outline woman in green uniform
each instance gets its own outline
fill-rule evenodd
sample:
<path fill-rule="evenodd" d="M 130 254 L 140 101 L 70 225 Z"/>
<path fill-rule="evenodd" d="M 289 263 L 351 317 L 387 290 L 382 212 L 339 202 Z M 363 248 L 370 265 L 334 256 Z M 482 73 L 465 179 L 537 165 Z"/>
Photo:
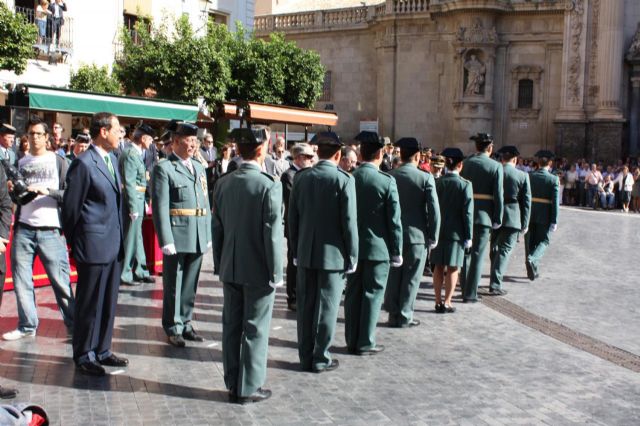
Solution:
<path fill-rule="evenodd" d="M 432 253 L 431 262 L 435 267 L 433 276 L 436 308 L 437 313 L 451 313 L 456 310 L 452 305 L 452 297 L 464 259 L 464 251 L 472 246 L 473 218 L 473 192 L 471 182 L 461 177 L 459 173 L 462 169 L 464 156 L 461 150 L 457 148 L 447 148 L 440 154 L 446 158 L 447 173 L 436 181 L 436 189 L 440 203 L 441 226 L 437 246 Z M 443 303 L 441 294 L 443 286 L 445 287 L 445 298 Z M 445 268 L 446 270 L 446 283 L 445 280 Z"/>

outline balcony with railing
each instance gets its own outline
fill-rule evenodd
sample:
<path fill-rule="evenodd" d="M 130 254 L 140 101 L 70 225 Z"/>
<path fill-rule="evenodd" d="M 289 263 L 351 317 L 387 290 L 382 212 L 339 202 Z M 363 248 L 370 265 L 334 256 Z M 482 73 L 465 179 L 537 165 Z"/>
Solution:
<path fill-rule="evenodd" d="M 58 25 L 51 19 L 46 19 L 45 30 L 45 36 L 41 37 L 39 32 L 37 41 L 33 46 L 39 58 L 47 58 L 50 62 L 59 60 L 65 61 L 68 56 L 72 54 L 73 46 L 73 17 L 65 16 L 62 24 Z M 35 9 L 16 6 L 15 11 L 16 13 L 24 16 L 27 21 L 37 27 Z"/>

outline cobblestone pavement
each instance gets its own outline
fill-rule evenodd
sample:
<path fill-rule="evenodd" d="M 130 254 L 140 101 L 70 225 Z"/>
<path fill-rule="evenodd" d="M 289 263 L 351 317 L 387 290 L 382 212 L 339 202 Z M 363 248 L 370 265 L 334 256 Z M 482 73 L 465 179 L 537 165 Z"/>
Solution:
<path fill-rule="evenodd" d="M 275 392 L 272 400 L 252 406 L 237 406 L 226 403 L 221 356 L 221 326 L 222 290 L 212 273 L 211 254 L 206 256 L 197 302 L 196 325 L 208 341 L 180 350 L 167 345 L 160 323 L 161 283 L 121 290 L 114 342 L 114 352 L 130 357 L 131 367 L 101 380 L 75 375 L 69 342 L 50 288 L 36 291 L 41 321 L 36 339 L 0 343 L 0 384 L 21 390 L 16 402 L 31 402 L 45 406 L 54 424 L 70 425 L 335 424 L 460 424 L 464 425 L 533 424 L 573 424 L 640 425 L 640 375 L 569 345 L 518 322 L 484 304 L 460 305 L 454 315 L 434 315 L 431 277 L 425 277 L 416 308 L 422 326 L 412 329 L 378 328 L 378 342 L 388 347 L 380 356 L 364 358 L 346 355 L 341 314 L 333 352 L 342 364 L 335 372 L 318 375 L 298 371 L 294 314 L 287 311 L 283 288 L 278 291 L 271 334 L 267 386 Z M 640 356 L 637 279 L 636 245 L 640 218 L 562 209 L 560 228 L 543 263 L 543 277 L 531 284 L 525 277 L 521 244 L 516 251 L 509 273 L 506 299 L 531 312 Z M 1 311 L 0 332 L 16 327 L 15 296 L 7 292 Z"/>

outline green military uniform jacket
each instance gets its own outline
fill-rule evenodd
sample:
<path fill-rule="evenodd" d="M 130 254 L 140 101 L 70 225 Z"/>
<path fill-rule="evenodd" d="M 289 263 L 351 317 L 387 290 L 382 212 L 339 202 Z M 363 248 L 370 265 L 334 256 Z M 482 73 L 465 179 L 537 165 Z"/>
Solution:
<path fill-rule="evenodd" d="M 123 184 L 123 193 L 127 214 L 132 214 L 137 213 L 140 217 L 144 216 L 144 207 L 145 191 L 141 188 L 146 188 L 147 184 L 146 175 L 146 169 L 140 154 L 135 147 L 130 145 L 124 149 L 119 158 L 119 166 Z"/>
<path fill-rule="evenodd" d="M 503 210 L 504 206 L 503 199 L 503 168 L 501 164 L 484 154 L 477 153 L 464 161 L 463 168 L 460 175 L 471 182 L 473 186 L 474 204 L 475 209 L 474 214 L 474 224 L 492 228 L 492 224 L 502 224 Z"/>
<path fill-rule="evenodd" d="M 354 179 L 347 173 L 338 168 L 335 164 L 327 160 L 321 160 L 313 167 L 300 171 L 295 175 L 294 184 L 289 203 L 289 243 L 298 266 L 304 268 L 343 271 L 357 264 L 359 244 L 358 237 L 356 196 Z"/>
<path fill-rule="evenodd" d="M 442 220 L 438 241 L 460 241 L 472 240 L 473 234 L 474 202 L 473 195 L 473 187 L 471 183 L 456 173 L 448 173 L 437 180 L 436 185 Z"/>
<path fill-rule="evenodd" d="M 270 281 L 274 283 L 282 282 L 283 276 L 283 251 L 282 198 L 282 185 L 271 176 L 261 171 L 257 164 L 245 162 L 235 171 L 225 175 L 218 180 L 214 194 L 212 222 L 214 262 L 219 271 L 220 280 L 227 283 L 265 285 Z M 237 194 L 243 194 L 240 199 Z"/>
<path fill-rule="evenodd" d="M 519 230 L 519 231 L 528 228 L 531 209 L 531 191 L 529 177 L 527 174 L 517 169 L 510 163 L 504 164 L 504 179 L 503 183 L 504 191 L 504 210 L 502 227 Z"/>
<path fill-rule="evenodd" d="M 531 217 L 530 222 L 538 224 L 557 224 L 559 208 L 559 178 L 551 173 L 546 168 L 542 168 L 529 174 L 532 197 Z"/>
<path fill-rule="evenodd" d="M 175 244 L 177 253 L 205 253 L 211 238 L 211 220 L 209 204 L 207 196 L 207 177 L 203 166 L 197 161 L 190 160 L 193 166 L 195 175 L 190 172 L 177 155 L 171 154 L 167 160 L 162 160 L 154 167 L 152 179 L 152 200 L 153 220 L 160 246 L 163 247 L 171 243 Z M 172 215 L 170 211 L 176 209 L 198 210 L 199 215 Z"/>
<path fill-rule="evenodd" d="M 403 239 L 404 245 L 422 244 L 426 246 L 429 241 L 437 241 L 441 222 L 439 203 L 433 176 L 420 170 L 413 163 L 406 163 L 393 170 L 389 174 L 395 178 L 399 195 L 401 211 L 401 220 L 403 228 Z"/>
<path fill-rule="evenodd" d="M 400 256 L 402 252 L 402 229 L 399 198 L 395 179 L 388 174 L 381 171 L 374 165 L 365 162 L 353 172 L 357 197 L 359 252 L 359 259 L 375 261 L 389 261 L 392 256 Z"/>

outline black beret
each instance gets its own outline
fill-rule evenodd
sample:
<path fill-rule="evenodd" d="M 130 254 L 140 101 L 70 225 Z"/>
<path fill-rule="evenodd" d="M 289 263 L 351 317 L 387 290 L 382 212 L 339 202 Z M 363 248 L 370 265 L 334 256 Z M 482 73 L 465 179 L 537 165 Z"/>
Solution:
<path fill-rule="evenodd" d="M 419 142 L 418 142 L 416 138 L 410 137 L 404 137 L 395 142 L 394 146 L 398 147 L 402 149 L 409 149 L 420 150 L 421 147 Z"/>
<path fill-rule="evenodd" d="M 372 145 L 381 148 L 385 146 L 384 140 L 380 138 L 376 132 L 368 131 L 362 131 L 357 135 L 356 135 L 354 139 L 362 144 L 367 145 Z"/>
<path fill-rule="evenodd" d="M 142 133 L 150 136 L 153 137 L 155 136 L 155 132 L 153 128 L 149 125 L 144 123 L 141 123 L 137 128 L 138 131 L 142 132 Z"/>
<path fill-rule="evenodd" d="M 499 154 L 507 154 L 513 156 L 513 157 L 520 156 L 520 154 L 516 146 L 503 146 L 496 152 Z"/>
<path fill-rule="evenodd" d="M 183 122 L 179 124 L 175 132 L 177 135 L 182 136 L 197 136 L 198 131 L 198 127 L 196 125 L 189 123 Z"/>
<path fill-rule="evenodd" d="M 457 159 L 459 160 L 464 159 L 464 155 L 462 151 L 458 148 L 452 147 L 448 148 L 446 148 L 439 154 L 444 157 L 453 159 Z"/>
<path fill-rule="evenodd" d="M 555 156 L 552 151 L 546 150 L 539 150 L 535 155 L 536 158 L 546 158 L 551 160 L 555 158 Z"/>
<path fill-rule="evenodd" d="M 471 136 L 470 139 L 471 140 L 486 147 L 494 142 L 493 140 L 493 136 L 487 133 L 478 133 L 478 134 Z"/>
<path fill-rule="evenodd" d="M 259 145 L 260 143 L 255 136 L 255 132 L 253 130 L 246 128 L 236 128 L 231 131 L 229 137 L 230 139 L 234 140 L 236 144 L 253 145 Z"/>
<path fill-rule="evenodd" d="M 2 123 L 4 124 L 0 125 L 0 134 L 15 134 L 16 132 L 16 128 L 8 124 Z"/>
<path fill-rule="evenodd" d="M 328 131 L 316 133 L 310 142 L 310 144 L 315 145 L 338 146 L 344 146 L 343 142 L 340 139 L 336 133 Z"/>

